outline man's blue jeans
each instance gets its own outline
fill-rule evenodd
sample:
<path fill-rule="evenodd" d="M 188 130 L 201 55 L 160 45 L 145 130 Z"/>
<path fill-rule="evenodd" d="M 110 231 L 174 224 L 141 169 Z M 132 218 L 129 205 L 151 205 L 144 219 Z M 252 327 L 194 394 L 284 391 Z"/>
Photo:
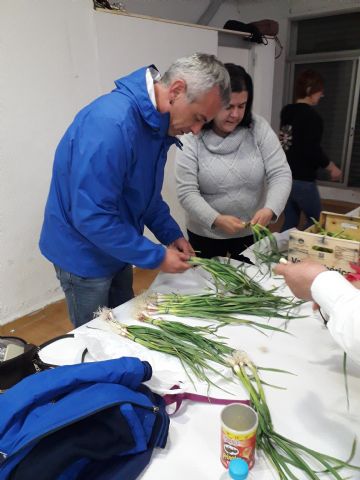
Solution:
<path fill-rule="evenodd" d="M 284 211 L 285 220 L 281 230 L 284 231 L 298 226 L 300 219 L 301 212 L 304 212 L 306 219 L 306 224 L 304 228 L 307 228 L 314 223 L 311 219 L 312 218 L 319 220 L 321 209 L 321 200 L 316 182 L 308 181 L 293 180 L 292 189 Z"/>
<path fill-rule="evenodd" d="M 86 323 L 94 318 L 94 314 L 99 308 L 104 306 L 113 308 L 129 300 L 134 297 L 132 286 L 133 276 L 132 266 L 128 265 L 122 270 L 108 277 L 92 278 L 84 278 L 63 270 L 54 264 L 57 277 L 65 294 L 70 320 L 76 328 Z"/>

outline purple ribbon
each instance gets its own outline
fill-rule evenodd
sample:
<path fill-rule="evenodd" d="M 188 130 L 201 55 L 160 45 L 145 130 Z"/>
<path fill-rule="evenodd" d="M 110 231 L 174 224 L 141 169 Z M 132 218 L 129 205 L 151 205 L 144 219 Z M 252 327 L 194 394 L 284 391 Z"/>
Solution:
<path fill-rule="evenodd" d="M 191 393 L 183 392 L 184 393 L 166 394 L 163 396 L 166 406 L 176 403 L 176 407 L 174 411 L 170 415 L 174 414 L 178 411 L 181 406 L 183 400 L 190 400 L 196 402 L 208 403 L 212 404 L 221 405 L 228 405 L 232 403 L 239 403 L 249 405 L 251 401 L 247 400 L 225 399 L 221 399 L 208 396 Z M 178 385 L 174 385 L 170 390 L 176 390 L 182 388 Z"/>

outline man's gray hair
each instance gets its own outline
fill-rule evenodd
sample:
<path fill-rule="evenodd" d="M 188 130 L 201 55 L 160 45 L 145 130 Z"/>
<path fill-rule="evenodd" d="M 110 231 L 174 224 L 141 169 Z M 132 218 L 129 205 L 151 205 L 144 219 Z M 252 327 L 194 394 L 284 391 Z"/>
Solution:
<path fill-rule="evenodd" d="M 190 56 L 181 58 L 175 61 L 164 74 L 160 82 L 167 86 L 177 79 L 181 79 L 185 81 L 187 86 L 186 95 L 189 102 L 191 102 L 214 87 L 218 86 L 222 102 L 224 106 L 229 105 L 231 89 L 229 74 L 221 61 L 220 61 L 213 55 L 201 53 L 196 53 Z"/>

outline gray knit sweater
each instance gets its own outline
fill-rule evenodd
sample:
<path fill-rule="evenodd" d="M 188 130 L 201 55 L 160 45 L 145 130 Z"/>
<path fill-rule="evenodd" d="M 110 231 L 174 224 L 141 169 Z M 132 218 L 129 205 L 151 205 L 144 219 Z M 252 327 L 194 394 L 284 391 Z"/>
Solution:
<path fill-rule="evenodd" d="M 212 130 L 204 130 L 196 136 L 191 134 L 182 137 L 183 151 L 178 150 L 176 160 L 176 177 L 178 198 L 185 211 L 188 230 L 199 235 L 212 238 L 223 239 L 251 235 L 250 229 L 245 229 L 234 235 L 230 235 L 220 230 L 211 227 L 219 213 L 236 216 L 248 222 L 260 208 L 267 207 L 278 217 L 284 208 L 291 189 L 292 181 L 291 172 L 278 138 L 266 120 L 260 116 L 254 114 L 251 128 L 239 128 L 224 138 L 219 136 Z"/>

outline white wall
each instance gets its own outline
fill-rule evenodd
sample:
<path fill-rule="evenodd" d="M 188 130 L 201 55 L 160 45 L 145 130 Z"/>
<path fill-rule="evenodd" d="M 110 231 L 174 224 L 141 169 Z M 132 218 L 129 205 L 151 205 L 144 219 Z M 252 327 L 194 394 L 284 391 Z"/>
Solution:
<path fill-rule="evenodd" d="M 57 0 L 38 1 L 18 0 L 15 5 L 12 0 L 1 0 L 0 5 L 0 112 L 0 176 L 1 180 L 0 197 L 0 325 L 62 297 L 50 263 L 41 257 L 37 245 L 45 201 L 48 191 L 54 150 L 65 128 L 79 108 L 99 93 L 99 81 L 94 54 L 93 17 L 90 7 L 91 0 L 80 0 L 64 3 Z"/>
<path fill-rule="evenodd" d="M 38 241 L 51 174 L 54 151 L 63 133 L 79 109 L 100 94 L 113 88 L 113 80 L 144 64 L 155 61 L 162 71 L 177 57 L 199 50 L 212 53 L 217 53 L 217 31 L 158 23 L 149 32 L 148 21 L 93 11 L 93 0 L 18 0 L 15 8 L 12 0 L 1 0 L 0 5 L 0 127 L 0 252 L 0 325 L 33 311 L 63 296 L 51 265 L 39 252 Z M 174 199 L 174 187 L 171 183 L 166 186 L 164 197 L 172 197 L 172 204 L 177 204 Z M 171 158 L 167 168 L 171 168 Z"/>
<path fill-rule="evenodd" d="M 121 4 L 123 5 L 127 12 L 172 20 L 181 22 L 196 23 L 206 9 L 209 3 L 209 0 L 121 0 Z M 114 2 L 110 0 L 110 4 Z"/>
<path fill-rule="evenodd" d="M 62 133 L 80 108 L 101 93 L 111 88 L 113 79 L 128 71 L 122 70 L 123 60 L 138 65 L 149 60 L 148 56 L 138 59 L 137 55 L 145 54 L 140 44 L 118 44 L 114 30 L 102 32 L 98 46 L 95 33 L 99 36 L 100 20 L 95 22 L 92 0 L 0 0 L 0 179 L 0 325 L 54 301 L 62 296 L 50 264 L 39 253 L 37 244 L 51 173 L 54 150 Z M 264 18 L 279 20 L 281 41 L 286 48 L 289 18 L 293 16 L 344 11 L 359 7 L 359 0 L 245 0 L 237 1 L 224 1 L 210 24 L 221 28 L 227 19 L 236 19 L 247 22 Z M 209 0 L 125 0 L 124 4 L 131 12 L 165 17 L 188 22 L 196 22 L 209 4 Z M 272 124 L 276 127 L 283 102 L 285 53 L 275 61 L 274 94 L 263 97 L 259 103 L 261 108 L 272 111 Z M 323 191 L 326 198 L 338 198 L 360 203 L 359 193 L 325 187 Z M 259 93 L 272 82 L 271 66 L 269 71 L 256 78 L 255 94 L 259 99 Z M 168 48 L 167 37 L 163 37 L 162 55 L 168 54 L 169 61 L 176 57 L 177 49 Z M 101 48 L 113 54 L 104 58 L 100 75 L 98 65 Z M 165 186 L 164 197 L 171 197 L 175 188 L 170 182 Z M 167 167 L 167 177 L 171 178 L 172 158 L 171 154 Z M 206 51 L 211 51 L 213 44 L 213 40 L 200 47 Z M 260 47 L 266 58 L 270 58 L 267 47 Z M 199 51 L 197 40 L 192 47 Z M 152 49 L 155 57 L 150 61 L 156 61 L 156 49 Z M 160 62 L 159 69 L 164 69 L 166 65 Z M 110 18 L 112 14 L 103 14 Z"/>

